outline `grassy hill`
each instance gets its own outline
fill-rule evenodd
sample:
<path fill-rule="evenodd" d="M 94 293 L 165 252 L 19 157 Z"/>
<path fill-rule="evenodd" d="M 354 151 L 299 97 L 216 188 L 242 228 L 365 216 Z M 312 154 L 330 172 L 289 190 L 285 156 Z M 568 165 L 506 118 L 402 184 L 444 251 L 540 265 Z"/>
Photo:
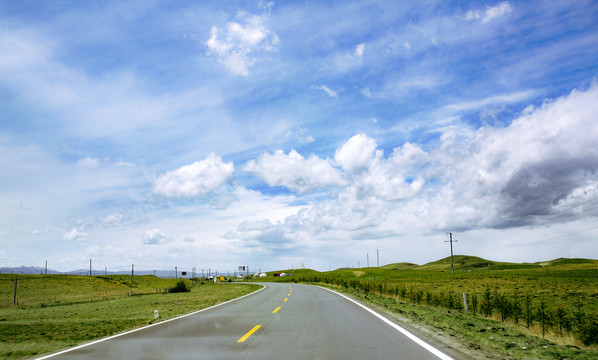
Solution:
<path fill-rule="evenodd" d="M 455 255 L 453 258 L 453 265 L 455 270 L 464 270 L 468 271 L 477 270 L 498 270 L 521 269 L 532 269 L 546 267 L 568 267 L 574 269 L 598 267 L 598 260 L 571 258 L 560 258 L 552 260 L 533 263 L 523 263 L 499 262 L 485 259 L 473 256 L 461 255 Z M 385 265 L 380 268 L 390 270 L 404 270 L 408 269 L 417 270 L 451 270 L 451 256 L 439 260 L 422 265 L 418 265 L 410 263 L 398 263 Z"/>

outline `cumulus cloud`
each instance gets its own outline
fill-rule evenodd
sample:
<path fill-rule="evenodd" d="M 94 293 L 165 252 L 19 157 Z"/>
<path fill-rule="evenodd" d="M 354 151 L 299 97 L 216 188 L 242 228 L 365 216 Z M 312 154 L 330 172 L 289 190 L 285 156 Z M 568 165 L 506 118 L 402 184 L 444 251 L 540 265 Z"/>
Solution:
<path fill-rule="evenodd" d="M 277 35 L 266 28 L 266 16 L 251 15 L 245 12 L 240 12 L 237 17 L 240 22 L 228 22 L 225 28 L 221 29 L 217 26 L 212 26 L 210 33 L 210 37 L 206 42 L 208 49 L 208 55 L 214 56 L 219 62 L 225 66 L 228 71 L 236 75 L 249 76 L 249 70 L 258 60 L 259 53 L 275 51 L 279 43 L 279 39 Z"/>
<path fill-rule="evenodd" d="M 448 156 L 440 151 L 432 155 L 436 159 L 437 173 L 444 173 L 444 183 L 436 196 L 443 202 L 452 204 L 451 208 L 435 216 L 439 219 L 468 228 L 481 227 L 512 227 L 536 222 L 545 223 L 546 215 L 556 212 L 566 204 L 571 204 L 573 194 L 582 194 L 598 186 L 598 144 L 595 140 L 598 136 L 598 125 L 594 120 L 598 107 L 598 86 L 592 85 L 588 90 L 574 90 L 570 95 L 544 104 L 538 109 L 527 109 L 507 127 L 484 127 L 478 130 L 453 153 Z"/>
<path fill-rule="evenodd" d="M 263 178 L 269 186 L 284 186 L 299 193 L 304 193 L 311 192 L 318 188 L 328 186 L 339 186 L 344 184 L 339 172 L 331 165 L 329 160 L 312 155 L 307 159 L 294 150 L 287 155 L 281 149 L 271 154 L 267 153 L 260 156 L 258 161 L 252 160 L 245 165 L 244 170 L 255 174 Z"/>
<path fill-rule="evenodd" d="M 258 162 L 249 162 L 248 169 L 265 178 L 270 186 L 285 186 L 297 192 L 333 183 L 337 190 L 326 200 L 311 203 L 278 223 L 245 224 L 237 229 L 236 236 L 252 234 L 253 238 L 275 239 L 279 241 L 309 239 L 325 236 L 339 236 L 357 239 L 391 236 L 401 231 L 461 231 L 506 228 L 577 221 L 581 218 L 595 216 L 593 199 L 598 197 L 598 123 L 594 121 L 598 108 L 598 86 L 594 84 L 587 89 L 576 90 L 561 98 L 546 102 L 538 108 L 528 108 L 508 125 L 485 126 L 470 132 L 449 128 L 442 133 L 436 148 L 425 151 L 415 143 L 408 142 L 396 147 L 388 155 L 378 148 L 376 141 L 364 134 L 354 135 L 336 150 L 334 161 L 324 162 L 334 181 L 315 181 L 318 173 L 310 173 L 304 168 L 310 161 L 294 151 L 287 155 L 280 151 L 262 156 Z M 326 161 L 313 156 L 312 161 L 321 162 Z"/>
<path fill-rule="evenodd" d="M 142 236 L 142 240 L 143 244 L 148 245 L 154 245 L 163 244 L 171 241 L 170 240 L 170 239 L 157 229 L 152 229 L 154 230 L 149 230 L 145 233 Z"/>
<path fill-rule="evenodd" d="M 350 173 L 363 171 L 366 170 L 368 165 L 374 156 L 379 157 L 383 154 L 380 152 L 375 152 L 377 145 L 375 141 L 364 134 L 358 134 L 349 139 L 342 147 L 335 152 L 335 161 L 340 164 L 344 170 Z"/>
<path fill-rule="evenodd" d="M 88 240 L 89 236 L 88 234 L 80 231 L 74 228 L 67 232 L 63 235 L 63 239 L 67 241 L 79 242 L 83 242 Z"/>
<path fill-rule="evenodd" d="M 232 162 L 228 163 L 224 163 L 220 157 L 212 153 L 207 158 L 189 165 L 183 166 L 175 170 L 167 172 L 159 177 L 153 184 L 153 193 L 162 196 L 169 198 L 184 198 L 205 197 L 215 190 L 229 182 L 234 171 L 234 166 Z"/>
<path fill-rule="evenodd" d="M 409 173 L 413 164 L 420 164 L 426 161 L 427 155 L 421 148 L 408 142 L 401 147 L 396 147 L 391 155 L 385 160 L 383 150 L 378 150 L 375 140 L 368 137 L 364 134 L 358 134 L 347 141 L 341 148 L 336 151 L 335 159 L 350 177 L 351 181 L 349 188 L 359 198 L 374 197 L 387 201 L 402 199 L 414 196 L 424 187 L 425 179 L 420 175 L 408 178 Z"/>
<path fill-rule="evenodd" d="M 429 162 L 429 154 L 416 145 L 409 142 L 397 147 L 384 159 L 384 151 L 377 149 L 376 141 L 364 134 L 358 134 L 348 140 L 336 152 L 334 164 L 329 160 L 324 160 L 315 156 L 305 159 L 295 151 L 285 154 L 281 151 L 262 155 L 258 162 L 250 161 L 245 169 L 263 177 L 270 186 L 285 186 L 295 192 L 307 192 L 317 187 L 329 188 L 335 186 L 336 191 L 330 193 L 330 198 L 309 204 L 294 214 L 279 222 L 274 223 L 258 222 L 244 223 L 234 232 L 227 234 L 228 238 L 241 239 L 252 239 L 256 241 L 302 241 L 324 234 L 347 232 L 340 235 L 356 239 L 372 238 L 377 231 L 375 229 L 386 221 L 389 212 L 395 202 L 411 198 L 420 193 L 425 183 L 425 177 L 416 174 Z M 389 236 L 389 230 L 383 230 L 384 236 Z"/>

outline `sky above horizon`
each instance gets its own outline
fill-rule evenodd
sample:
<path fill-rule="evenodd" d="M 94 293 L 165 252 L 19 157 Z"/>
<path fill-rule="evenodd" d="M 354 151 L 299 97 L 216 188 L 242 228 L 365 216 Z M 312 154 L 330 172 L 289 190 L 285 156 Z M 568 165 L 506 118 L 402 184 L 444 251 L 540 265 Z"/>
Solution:
<path fill-rule="evenodd" d="M 94 268 L 112 271 L 161 269 L 234 271 L 243 264 L 262 271 L 305 267 L 322 270 L 378 264 L 401 262 L 424 263 L 450 256 L 447 232 L 454 233 L 454 252 L 499 261 L 532 262 L 565 257 L 598 258 L 598 4 L 594 1 L 333 1 L 329 2 L 269 1 L 0 1 L 0 266 L 48 266 L 61 272 L 86 267 L 93 258 Z"/>

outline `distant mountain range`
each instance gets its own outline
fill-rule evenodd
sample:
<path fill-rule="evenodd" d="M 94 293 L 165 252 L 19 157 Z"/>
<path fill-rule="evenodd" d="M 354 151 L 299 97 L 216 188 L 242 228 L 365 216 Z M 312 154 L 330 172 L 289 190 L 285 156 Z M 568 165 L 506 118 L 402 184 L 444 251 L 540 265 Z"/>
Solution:
<path fill-rule="evenodd" d="M 39 267 L 25 266 L 22 266 L 18 267 L 1 267 L 0 269 L 0 273 L 4 274 L 8 273 L 21 274 L 34 274 L 38 275 L 41 274 L 45 274 L 45 268 Z M 48 269 L 46 274 L 58 274 L 60 273 L 54 270 Z"/>

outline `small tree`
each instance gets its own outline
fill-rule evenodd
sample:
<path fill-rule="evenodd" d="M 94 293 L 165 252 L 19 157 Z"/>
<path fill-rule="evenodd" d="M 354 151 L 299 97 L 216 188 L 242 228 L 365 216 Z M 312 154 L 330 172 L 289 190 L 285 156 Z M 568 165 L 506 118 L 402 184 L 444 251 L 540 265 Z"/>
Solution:
<path fill-rule="evenodd" d="M 511 309 L 511 305 L 509 300 L 506 295 L 495 292 L 494 296 L 494 300 L 495 304 L 496 307 L 501 316 L 501 322 L 502 322 L 509 317 Z"/>
<path fill-rule="evenodd" d="M 590 313 L 585 319 L 582 327 L 580 331 L 580 338 L 584 344 L 588 346 L 594 344 L 598 344 L 598 317 Z"/>
<path fill-rule="evenodd" d="M 489 317 L 491 316 L 493 308 L 493 302 L 492 293 L 489 287 L 487 286 L 482 296 L 480 307 L 481 312 L 486 316 Z"/>
<path fill-rule="evenodd" d="M 470 307 L 472 311 L 473 315 L 475 315 L 477 310 L 478 302 L 477 296 L 474 294 L 472 294 L 471 297 L 471 303 Z"/>
<path fill-rule="evenodd" d="M 179 280 L 174 287 L 169 289 L 169 293 L 175 293 L 186 292 L 190 292 L 191 290 L 186 281 L 184 280 Z"/>
<path fill-rule="evenodd" d="M 512 298 L 510 302 L 511 306 L 511 316 L 516 324 L 518 324 L 520 319 L 522 315 L 522 311 L 521 302 L 517 292 L 514 292 Z"/>
<path fill-rule="evenodd" d="M 559 333 L 562 338 L 563 335 L 563 329 L 567 330 L 568 332 L 571 328 L 571 322 L 569 316 L 569 315 L 563 305 L 559 303 L 555 308 L 553 312 L 555 322 L 559 329 Z"/>
<path fill-rule="evenodd" d="M 579 301 L 578 301 L 574 304 L 576 308 L 577 309 L 573 311 L 573 318 L 572 322 L 577 331 L 580 332 L 583 327 L 584 320 L 586 316 L 586 315 L 582 308 L 583 304 Z"/>
<path fill-rule="evenodd" d="M 535 315 L 536 319 L 540 322 L 542 329 L 542 336 L 544 339 L 545 333 L 545 329 L 549 324 L 550 319 L 550 315 L 545 302 L 541 301 L 539 305 L 537 307 Z"/>
<path fill-rule="evenodd" d="M 531 297 L 528 293 L 526 295 L 523 301 L 523 313 L 527 328 L 529 329 L 534 319 L 534 315 Z"/>

